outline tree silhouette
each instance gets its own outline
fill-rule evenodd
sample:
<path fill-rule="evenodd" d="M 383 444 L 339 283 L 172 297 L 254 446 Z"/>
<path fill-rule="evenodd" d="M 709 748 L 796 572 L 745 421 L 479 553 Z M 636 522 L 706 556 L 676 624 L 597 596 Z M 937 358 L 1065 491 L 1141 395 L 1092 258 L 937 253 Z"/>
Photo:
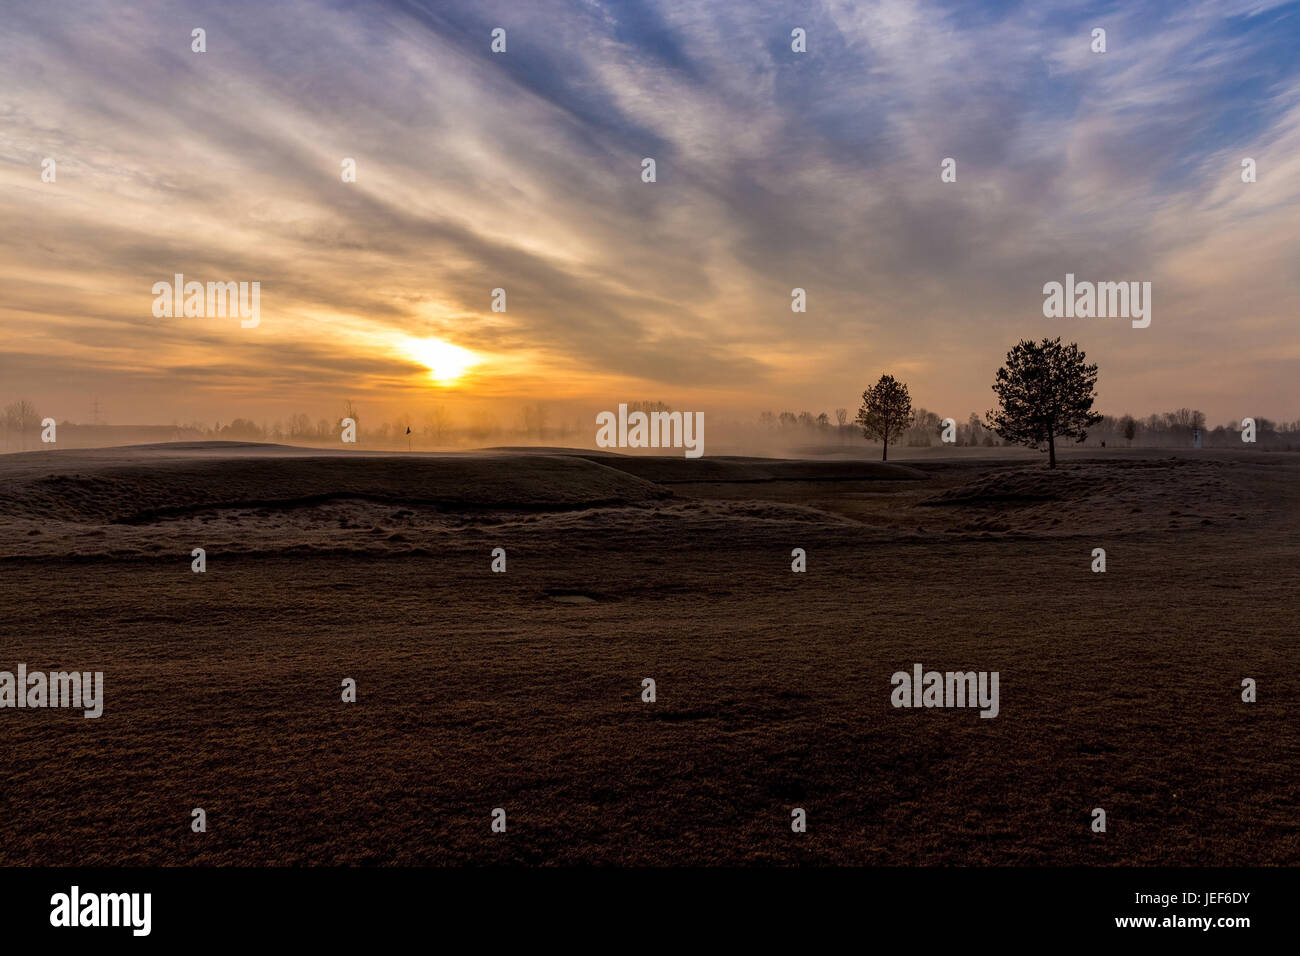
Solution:
<path fill-rule="evenodd" d="M 445 445 L 451 429 L 451 414 L 443 405 L 434 405 L 429 408 L 424 417 L 422 432 L 425 436 L 431 438 L 436 448 Z"/>
<path fill-rule="evenodd" d="M 1119 421 L 1123 431 L 1123 435 L 1128 442 L 1130 446 L 1136 434 L 1137 428 L 1137 423 L 1131 416 L 1126 415 Z"/>
<path fill-rule="evenodd" d="M 1050 468 L 1056 467 L 1055 436 L 1068 437 L 1080 443 L 1086 439 L 1088 428 L 1101 420 L 1102 416 L 1092 411 L 1098 366 L 1085 364 L 1085 354 L 1073 343 L 1063 346 L 1059 337 L 1053 340 L 1045 338 L 1039 343 L 1023 339 L 1008 353 L 1006 364 L 998 370 L 993 388 L 1001 406 L 1000 412 L 987 412 L 988 424 L 1003 438 L 1014 443 L 1033 446 L 1048 442 Z"/>
<path fill-rule="evenodd" d="M 863 403 L 857 414 L 856 421 L 861 427 L 865 438 L 883 440 L 882 461 L 887 461 L 887 453 L 890 439 L 896 439 L 911 426 L 913 419 L 912 407 L 907 386 L 888 375 L 882 375 L 878 383 L 863 392 Z"/>
<path fill-rule="evenodd" d="M 356 426 L 358 434 L 360 433 L 360 417 L 355 402 L 349 398 L 344 401 L 343 418 L 351 418 Z"/>
<path fill-rule="evenodd" d="M 26 436 L 29 431 L 38 427 L 41 417 L 34 406 L 26 399 L 20 399 L 6 406 L 3 416 L 6 435 L 6 447 L 8 447 L 8 434 L 11 429 L 18 433 L 20 448 L 25 450 L 26 444 Z"/>

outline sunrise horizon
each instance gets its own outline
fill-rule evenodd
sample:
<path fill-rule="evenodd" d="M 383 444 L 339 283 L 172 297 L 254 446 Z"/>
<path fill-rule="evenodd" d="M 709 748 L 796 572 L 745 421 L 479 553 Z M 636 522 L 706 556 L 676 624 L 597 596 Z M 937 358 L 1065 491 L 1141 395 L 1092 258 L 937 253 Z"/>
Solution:
<path fill-rule="evenodd" d="M 104 12 L 91 4 L 74 20 L 37 6 L 15 10 L 0 43 L 6 110 L 0 161 L 0 214 L 25 230 L 0 241 L 2 401 L 26 399 L 59 421 L 84 419 L 97 401 L 108 421 L 144 425 L 167 421 L 270 420 L 354 400 L 382 419 L 440 404 L 465 419 L 542 401 L 564 418 L 640 398 L 745 421 L 769 409 L 828 411 L 847 405 L 885 371 L 907 381 L 919 405 L 959 417 L 987 408 L 992 374 L 1019 339 L 1064 336 L 1101 366 L 1097 405 L 1119 416 L 1197 407 L 1215 424 L 1255 415 L 1300 420 L 1294 377 L 1300 348 L 1285 331 L 1298 291 L 1294 271 L 1276 268 L 1300 250 L 1300 79 L 1285 55 L 1294 4 L 1113 12 L 1105 54 L 1077 45 L 1095 13 L 826 5 L 801 27 L 817 40 L 794 54 L 766 11 L 703 26 L 673 6 L 620 9 L 605 18 L 560 5 L 497 13 L 407 2 L 309 17 L 296 2 L 246 15 L 242 4 Z M 1109 316 L 1047 317 L 1044 291 L 1067 276 L 1092 283 L 1148 283 L 1147 325 Z M 188 307 L 188 285 L 258 287 L 257 321 Z M 508 52 L 463 42 L 506 21 Z M 195 16 L 205 19 L 203 52 L 191 50 Z M 55 55 L 66 65 L 54 74 L 38 66 Z"/>

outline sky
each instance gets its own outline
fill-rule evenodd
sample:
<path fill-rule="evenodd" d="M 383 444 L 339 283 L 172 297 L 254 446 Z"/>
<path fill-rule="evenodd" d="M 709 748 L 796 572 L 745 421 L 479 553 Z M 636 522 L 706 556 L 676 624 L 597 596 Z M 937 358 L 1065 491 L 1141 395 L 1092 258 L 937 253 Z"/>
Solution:
<path fill-rule="evenodd" d="M 887 372 L 907 382 L 915 404 L 958 419 L 991 408 L 994 372 L 1019 339 L 1064 336 L 1100 365 L 1097 410 L 1117 415 L 1195 406 L 1215 425 L 1249 416 L 1300 419 L 1300 3 L 844 2 L 414 0 L 0 3 L 0 403 L 23 397 L 57 420 L 89 421 L 94 401 L 107 422 L 141 424 L 332 414 L 349 398 L 373 420 L 440 405 L 463 417 L 544 402 L 561 418 L 640 399 L 752 421 L 763 410 L 855 411 L 863 390 Z M 1126 318 L 1046 318 L 1043 286 L 1070 273 L 1080 280 L 1152 282 L 1151 326 L 1135 329 Z M 258 326 L 223 316 L 155 316 L 155 282 L 260 282 Z M 792 289 L 805 289 L 807 312 L 792 312 Z M 1256 182 L 1242 182 L 1242 159 L 1255 160 Z M 956 181 L 940 180 L 944 159 L 955 159 Z M 642 159 L 654 158 L 656 181 L 643 182 Z M 490 49 L 496 27 L 505 29 L 506 52 Z M 193 52 L 193 29 L 205 30 L 206 53 Z M 792 50 L 794 29 L 806 31 L 806 53 Z M 342 181 L 345 158 L 355 159 L 356 182 Z M 1106 52 L 1094 52 L 1093 30 L 1105 29 Z"/>

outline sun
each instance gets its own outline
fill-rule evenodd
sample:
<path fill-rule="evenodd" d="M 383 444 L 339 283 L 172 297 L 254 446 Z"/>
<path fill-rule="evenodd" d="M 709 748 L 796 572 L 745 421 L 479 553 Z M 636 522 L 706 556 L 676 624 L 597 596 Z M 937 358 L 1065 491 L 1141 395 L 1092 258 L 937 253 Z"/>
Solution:
<path fill-rule="evenodd" d="M 429 368 L 431 377 L 440 384 L 449 384 L 454 382 L 480 361 L 474 352 L 436 338 L 420 339 L 409 338 L 404 344 L 406 352 L 417 361 Z"/>

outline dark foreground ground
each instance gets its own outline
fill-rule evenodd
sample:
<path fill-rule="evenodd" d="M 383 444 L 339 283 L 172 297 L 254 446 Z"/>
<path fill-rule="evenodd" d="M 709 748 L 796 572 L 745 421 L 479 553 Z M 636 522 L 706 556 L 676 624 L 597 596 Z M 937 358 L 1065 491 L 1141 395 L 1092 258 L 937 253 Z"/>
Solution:
<path fill-rule="evenodd" d="M 933 461 L 905 464 L 659 460 L 555 455 L 318 457 L 248 449 L 167 449 L 0 456 L 0 668 L 104 670 L 107 704 L 98 721 L 65 711 L 0 709 L 0 864 L 557 864 L 1300 864 L 1300 743 L 1297 608 L 1300 455 L 1254 453 L 1067 458 L 1053 475 L 1037 461 Z M 892 709 L 890 675 L 919 661 L 929 670 L 999 670 L 1001 711 Z M 808 833 L 791 833 L 791 808 L 807 809 Z M 207 810 L 208 833 L 190 832 L 191 808 Z M 491 548 L 507 549 L 507 573 L 490 572 Z M 207 548 L 207 573 L 190 572 L 193 547 Z M 507 833 L 489 832 L 494 807 L 507 809 Z M 358 703 L 340 702 L 343 678 L 358 681 Z M 808 572 L 791 573 L 791 549 L 807 550 Z M 1094 547 L 1107 549 L 1107 573 L 1089 571 Z M 1090 831 L 1092 808 L 1107 810 L 1107 833 Z M 1241 702 L 1244 677 L 1258 681 L 1258 703 Z M 640 702 L 644 677 L 657 681 L 658 702 Z"/>

